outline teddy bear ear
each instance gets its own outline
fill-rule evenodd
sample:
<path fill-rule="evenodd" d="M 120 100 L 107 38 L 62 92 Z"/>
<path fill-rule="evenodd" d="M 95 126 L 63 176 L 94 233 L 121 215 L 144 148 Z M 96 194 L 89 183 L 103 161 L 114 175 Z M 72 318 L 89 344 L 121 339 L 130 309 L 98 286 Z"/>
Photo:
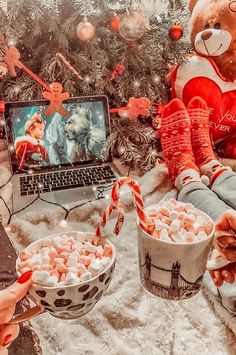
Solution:
<path fill-rule="evenodd" d="M 190 11 L 191 12 L 192 12 L 195 6 L 198 1 L 199 0 L 188 0 L 188 7 Z"/>

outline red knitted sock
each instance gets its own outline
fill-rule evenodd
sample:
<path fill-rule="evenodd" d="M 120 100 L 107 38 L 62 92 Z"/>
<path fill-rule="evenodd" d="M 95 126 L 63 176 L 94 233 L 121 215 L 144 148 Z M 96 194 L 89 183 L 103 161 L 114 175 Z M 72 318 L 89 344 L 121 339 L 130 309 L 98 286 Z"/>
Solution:
<path fill-rule="evenodd" d="M 210 136 L 209 121 L 209 117 L 208 108 L 205 101 L 199 97 L 194 97 L 189 103 L 187 108 L 188 112 L 191 122 L 191 138 L 193 153 L 195 157 L 195 161 L 200 170 L 201 174 L 207 175 L 210 179 L 210 182 L 213 183 L 213 180 L 227 170 L 228 168 L 221 165 L 219 161 L 216 158 L 214 153 Z"/>
<path fill-rule="evenodd" d="M 162 115 L 160 131 L 160 137 L 165 160 L 168 168 L 170 177 L 179 189 L 180 188 L 190 182 L 195 181 L 200 181 L 198 168 L 197 168 L 192 151 L 190 131 L 191 131 L 191 122 L 183 102 L 178 99 L 173 99 L 164 109 Z"/>
<path fill-rule="evenodd" d="M 209 124 L 209 115 L 207 106 L 205 102 L 202 98 L 198 97 L 194 97 L 189 103 L 187 108 L 191 123 L 191 137 L 193 153 L 195 157 L 196 164 L 200 167 L 205 164 L 211 160 L 215 159 L 215 155 L 213 151 L 212 144 L 210 137 Z"/>

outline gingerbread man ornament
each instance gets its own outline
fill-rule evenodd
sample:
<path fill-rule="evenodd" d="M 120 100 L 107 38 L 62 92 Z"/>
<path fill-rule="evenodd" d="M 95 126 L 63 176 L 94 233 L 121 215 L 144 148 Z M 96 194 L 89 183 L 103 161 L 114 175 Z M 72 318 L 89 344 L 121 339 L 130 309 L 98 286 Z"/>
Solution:
<path fill-rule="evenodd" d="M 49 100 L 50 102 L 48 108 L 43 112 L 47 115 L 51 115 L 56 112 L 57 112 L 64 116 L 68 115 L 70 113 L 62 106 L 63 101 L 69 98 L 69 93 L 65 92 L 62 92 L 63 88 L 61 84 L 57 82 L 55 82 L 51 84 L 50 83 L 49 87 L 51 91 L 50 92 L 46 91 L 42 94 L 44 98 Z"/>
<path fill-rule="evenodd" d="M 6 47 L 5 50 L 5 56 L 4 60 L 8 68 L 9 75 L 12 77 L 16 77 L 17 73 L 16 75 L 15 67 L 22 68 L 23 65 L 22 64 L 20 60 L 20 54 L 19 50 L 15 47 Z"/>

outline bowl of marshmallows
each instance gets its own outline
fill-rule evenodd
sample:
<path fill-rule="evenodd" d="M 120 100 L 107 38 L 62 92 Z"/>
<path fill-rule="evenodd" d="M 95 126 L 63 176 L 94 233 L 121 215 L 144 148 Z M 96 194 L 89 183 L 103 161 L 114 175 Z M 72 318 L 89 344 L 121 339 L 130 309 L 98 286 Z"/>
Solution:
<path fill-rule="evenodd" d="M 42 238 L 31 244 L 20 253 L 16 263 L 17 271 L 19 276 L 30 270 L 33 271 L 32 276 L 32 282 L 29 291 L 29 296 L 37 306 L 42 308 L 54 316 L 63 319 L 71 319 L 78 318 L 89 312 L 99 300 L 108 287 L 112 278 L 115 265 L 115 249 L 112 243 L 106 240 L 104 245 L 93 245 L 94 234 L 72 231 L 46 237 Z"/>

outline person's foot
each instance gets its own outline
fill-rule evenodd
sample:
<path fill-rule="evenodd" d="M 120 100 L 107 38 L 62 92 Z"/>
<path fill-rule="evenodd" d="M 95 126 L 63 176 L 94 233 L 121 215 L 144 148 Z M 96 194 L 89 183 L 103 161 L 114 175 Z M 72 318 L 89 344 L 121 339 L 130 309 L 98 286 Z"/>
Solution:
<path fill-rule="evenodd" d="M 191 122 L 184 104 L 180 99 L 173 99 L 164 109 L 162 114 L 160 131 L 160 138 L 166 164 L 168 168 L 170 177 L 174 183 L 176 187 L 180 189 L 183 186 L 194 181 L 200 181 L 199 171 L 195 163 L 194 155 L 193 155 L 191 143 Z"/>
<path fill-rule="evenodd" d="M 199 97 L 194 97 L 189 103 L 187 109 L 190 118 L 191 124 L 191 136 L 192 148 L 196 163 L 200 170 L 200 173 L 209 177 L 211 184 L 215 181 L 215 179 L 225 171 L 229 169 L 228 167 L 224 167 L 216 158 L 214 153 L 210 136 L 209 119 L 209 115 L 208 108 L 205 101 Z"/>

